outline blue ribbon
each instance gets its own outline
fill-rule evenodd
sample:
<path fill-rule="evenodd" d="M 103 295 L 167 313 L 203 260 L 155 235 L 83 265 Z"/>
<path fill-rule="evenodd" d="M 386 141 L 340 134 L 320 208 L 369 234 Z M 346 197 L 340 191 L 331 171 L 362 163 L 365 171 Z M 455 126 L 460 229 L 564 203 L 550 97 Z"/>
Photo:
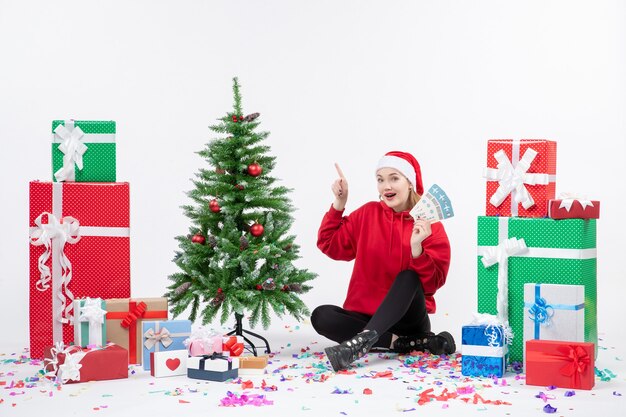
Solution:
<path fill-rule="evenodd" d="M 535 322 L 534 331 L 534 339 L 540 339 L 540 326 L 550 326 L 550 320 L 554 314 L 554 310 L 567 310 L 574 311 L 584 308 L 584 303 L 576 305 L 558 304 L 548 304 L 546 300 L 541 297 L 540 288 L 541 284 L 535 284 L 535 300 L 534 304 L 524 303 L 524 307 L 529 307 L 528 313 L 530 318 Z"/>

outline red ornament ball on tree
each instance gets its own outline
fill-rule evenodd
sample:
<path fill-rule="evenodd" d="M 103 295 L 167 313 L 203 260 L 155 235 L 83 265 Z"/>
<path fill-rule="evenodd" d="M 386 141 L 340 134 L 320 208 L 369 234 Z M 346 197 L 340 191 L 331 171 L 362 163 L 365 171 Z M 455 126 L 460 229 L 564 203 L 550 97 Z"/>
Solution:
<path fill-rule="evenodd" d="M 198 233 L 196 233 L 191 239 L 192 242 L 197 244 L 204 245 L 206 240 L 204 236 L 202 234 Z"/>
<path fill-rule="evenodd" d="M 257 177 L 262 174 L 262 168 L 259 164 L 255 162 L 255 163 L 249 165 L 247 169 L 248 174 L 254 177 Z"/>
<path fill-rule="evenodd" d="M 234 187 L 239 190 L 244 190 L 245 187 L 243 185 L 239 184 L 238 184 Z"/>
<path fill-rule="evenodd" d="M 258 284 L 256 285 L 256 289 L 260 291 L 263 290 L 262 285 Z"/>
<path fill-rule="evenodd" d="M 264 226 L 258 223 L 254 223 L 250 228 L 250 232 L 253 236 L 258 237 L 264 234 Z"/>
<path fill-rule="evenodd" d="M 216 213 L 220 211 L 221 209 L 217 200 L 216 199 L 212 199 L 209 204 L 209 208 L 212 212 Z"/>

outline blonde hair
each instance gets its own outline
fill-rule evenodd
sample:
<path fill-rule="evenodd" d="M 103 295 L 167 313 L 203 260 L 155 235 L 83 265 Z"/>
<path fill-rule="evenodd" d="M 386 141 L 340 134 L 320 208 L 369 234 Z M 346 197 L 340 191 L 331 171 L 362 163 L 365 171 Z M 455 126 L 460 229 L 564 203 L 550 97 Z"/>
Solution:
<path fill-rule="evenodd" d="M 408 199 L 409 203 L 409 210 L 410 210 L 417 204 L 421 197 L 421 196 L 414 191 L 412 187 L 410 190 Z"/>

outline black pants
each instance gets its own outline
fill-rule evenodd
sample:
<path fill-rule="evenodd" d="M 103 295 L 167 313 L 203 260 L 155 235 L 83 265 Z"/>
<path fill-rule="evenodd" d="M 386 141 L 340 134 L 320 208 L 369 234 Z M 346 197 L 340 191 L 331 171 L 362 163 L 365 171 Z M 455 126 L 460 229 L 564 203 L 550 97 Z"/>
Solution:
<path fill-rule="evenodd" d="M 378 342 L 373 346 L 389 348 L 391 344 L 392 333 L 400 336 L 411 335 L 420 335 L 430 332 L 430 320 L 426 309 L 424 293 L 419 277 L 414 271 L 406 270 L 399 273 L 384 299 L 373 316 L 346 310 L 340 307 L 332 305 L 321 305 L 314 310 L 311 317 L 311 321 L 314 328 L 318 333 L 336 342 L 340 343 L 351 338 L 356 334 L 364 330 L 376 330 L 380 336 Z"/>

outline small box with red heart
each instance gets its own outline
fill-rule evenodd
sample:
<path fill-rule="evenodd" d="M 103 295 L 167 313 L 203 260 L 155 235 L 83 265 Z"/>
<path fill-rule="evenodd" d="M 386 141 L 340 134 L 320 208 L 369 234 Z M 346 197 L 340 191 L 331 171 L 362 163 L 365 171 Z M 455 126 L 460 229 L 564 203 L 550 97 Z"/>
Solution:
<path fill-rule="evenodd" d="M 188 353 L 186 349 L 181 350 L 164 351 L 154 352 L 150 352 L 150 374 L 154 377 L 165 377 L 183 375 L 187 375 L 187 363 Z"/>

